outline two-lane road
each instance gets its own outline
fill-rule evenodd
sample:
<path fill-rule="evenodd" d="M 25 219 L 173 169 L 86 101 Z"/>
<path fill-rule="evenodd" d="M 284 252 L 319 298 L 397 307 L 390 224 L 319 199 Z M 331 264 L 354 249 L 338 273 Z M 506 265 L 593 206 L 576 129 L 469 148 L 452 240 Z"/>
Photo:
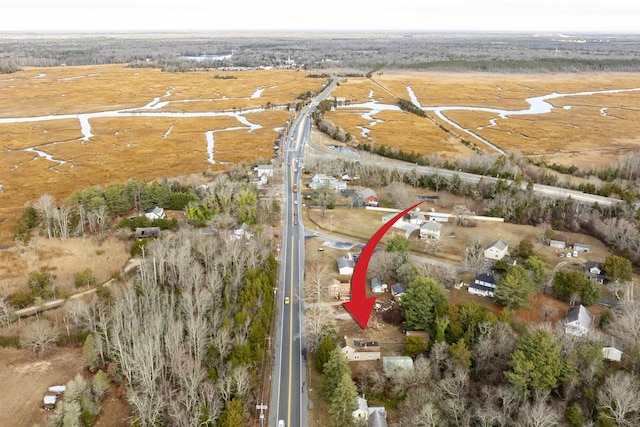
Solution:
<path fill-rule="evenodd" d="M 277 335 L 275 351 L 275 360 L 272 378 L 272 394 L 269 421 L 270 426 L 279 427 L 279 422 L 283 420 L 285 427 L 303 427 L 308 425 L 306 382 L 306 354 L 304 338 L 304 228 L 301 222 L 301 205 L 300 192 L 294 191 L 295 186 L 299 187 L 305 148 L 310 136 L 310 114 L 320 101 L 324 99 L 337 82 L 334 78 L 332 83 L 328 84 L 320 95 L 309 104 L 294 121 L 285 146 L 284 184 L 283 235 L 282 248 L 280 256 L 281 266 L 277 299 Z"/>

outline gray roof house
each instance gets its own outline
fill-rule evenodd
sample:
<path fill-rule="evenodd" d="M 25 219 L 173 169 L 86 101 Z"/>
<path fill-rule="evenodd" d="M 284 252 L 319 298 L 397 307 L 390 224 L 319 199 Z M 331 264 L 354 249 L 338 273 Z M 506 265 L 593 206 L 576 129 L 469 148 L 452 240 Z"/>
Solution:
<path fill-rule="evenodd" d="M 161 231 L 159 227 L 139 227 L 135 229 L 135 235 L 137 239 L 150 238 L 159 238 L 161 233 Z"/>
<path fill-rule="evenodd" d="M 380 279 L 376 277 L 371 279 L 370 282 L 371 291 L 374 293 L 383 293 L 387 288 L 387 284 L 383 283 Z"/>
<path fill-rule="evenodd" d="M 505 257 L 508 253 L 508 243 L 500 239 L 490 243 L 484 250 L 484 257 L 490 259 L 496 260 L 500 260 Z"/>
<path fill-rule="evenodd" d="M 433 238 L 438 239 L 441 235 L 442 225 L 440 222 L 432 221 L 426 221 L 420 225 L 420 238 Z"/>
<path fill-rule="evenodd" d="M 337 258 L 337 262 L 338 270 L 341 275 L 352 275 L 355 265 L 355 263 L 351 256 L 346 257 L 345 256 Z"/>
<path fill-rule="evenodd" d="M 401 298 L 401 296 L 405 294 L 408 288 L 404 285 L 399 283 L 395 283 L 397 284 L 392 285 L 391 290 L 392 296 L 397 299 Z"/>
<path fill-rule="evenodd" d="M 580 337 L 585 336 L 594 323 L 594 316 L 581 304 L 572 308 L 567 312 L 564 325 L 565 333 L 568 334 Z"/>
<path fill-rule="evenodd" d="M 166 217 L 166 214 L 163 208 L 156 206 L 154 208 L 149 210 L 145 211 L 145 215 L 148 219 L 152 220 L 157 219 L 161 219 Z"/>

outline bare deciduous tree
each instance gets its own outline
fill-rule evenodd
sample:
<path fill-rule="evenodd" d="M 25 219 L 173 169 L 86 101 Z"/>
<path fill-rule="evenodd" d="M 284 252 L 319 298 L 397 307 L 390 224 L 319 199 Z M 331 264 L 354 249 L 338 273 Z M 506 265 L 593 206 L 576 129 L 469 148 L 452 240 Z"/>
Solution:
<path fill-rule="evenodd" d="M 55 342 L 58 339 L 59 333 L 57 329 L 50 320 L 43 319 L 39 319 L 30 323 L 24 330 L 21 335 L 20 340 L 22 346 L 31 348 L 34 352 L 40 355 L 46 352 Z"/>
<path fill-rule="evenodd" d="M 607 411 L 602 411 L 602 416 L 615 420 L 617 426 L 624 427 L 628 427 L 637 426 L 640 421 L 640 387 L 637 380 L 631 374 L 620 371 L 606 379 L 603 385 L 598 392 L 598 405 Z"/>

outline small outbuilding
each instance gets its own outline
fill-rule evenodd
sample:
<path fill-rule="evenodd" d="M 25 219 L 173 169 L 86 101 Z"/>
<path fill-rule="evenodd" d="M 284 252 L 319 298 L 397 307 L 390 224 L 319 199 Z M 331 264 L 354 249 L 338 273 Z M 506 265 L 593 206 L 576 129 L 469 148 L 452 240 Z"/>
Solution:
<path fill-rule="evenodd" d="M 159 227 L 138 227 L 135 231 L 135 235 L 137 239 L 150 238 L 159 238 L 161 233 L 161 231 Z"/>
<path fill-rule="evenodd" d="M 623 350 L 620 340 L 612 336 L 608 336 L 603 344 L 602 350 L 604 359 L 606 360 L 620 362 L 622 358 Z"/>

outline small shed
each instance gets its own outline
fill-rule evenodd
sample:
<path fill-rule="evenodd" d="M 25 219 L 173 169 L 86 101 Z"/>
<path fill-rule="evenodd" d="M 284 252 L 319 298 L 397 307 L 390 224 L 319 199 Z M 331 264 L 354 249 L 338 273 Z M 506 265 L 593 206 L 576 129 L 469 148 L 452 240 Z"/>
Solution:
<path fill-rule="evenodd" d="M 371 290 L 374 293 L 383 293 L 387 288 L 387 284 L 382 282 L 381 279 L 377 278 L 372 278 L 370 282 Z"/>
<path fill-rule="evenodd" d="M 549 246 L 552 248 L 561 249 L 565 249 L 566 247 L 566 242 L 564 241 L 554 240 L 550 240 L 549 242 Z"/>
<path fill-rule="evenodd" d="M 623 350 L 621 342 L 617 338 L 612 336 L 608 336 L 603 344 L 602 350 L 604 359 L 606 360 L 620 362 L 622 357 Z"/>
<path fill-rule="evenodd" d="M 397 284 L 392 285 L 391 290 L 392 295 L 395 299 L 399 299 L 406 293 L 407 289 L 406 285 L 399 283 L 395 283 Z"/>
<path fill-rule="evenodd" d="M 159 238 L 161 233 L 161 231 L 159 227 L 138 227 L 135 231 L 135 235 L 137 239 L 150 238 Z"/>

